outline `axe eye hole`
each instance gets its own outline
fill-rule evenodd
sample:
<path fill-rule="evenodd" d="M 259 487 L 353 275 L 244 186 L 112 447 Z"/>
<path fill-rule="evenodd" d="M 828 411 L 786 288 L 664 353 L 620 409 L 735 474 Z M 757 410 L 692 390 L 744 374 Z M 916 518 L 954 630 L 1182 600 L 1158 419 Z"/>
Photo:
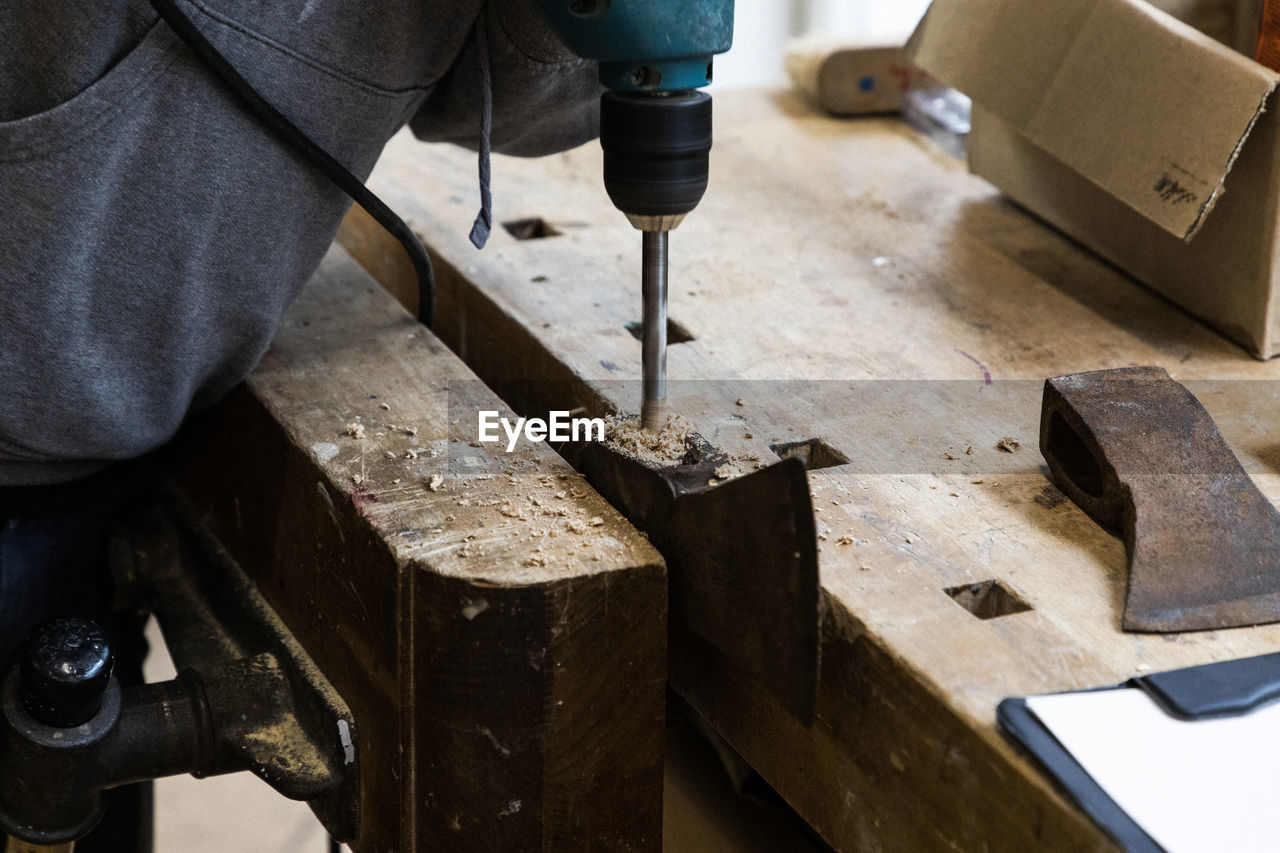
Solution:
<path fill-rule="evenodd" d="M 1057 462 L 1062 474 L 1077 488 L 1092 498 L 1101 498 L 1103 489 L 1102 472 L 1096 457 L 1082 438 L 1058 412 L 1054 412 L 1050 421 L 1046 443 L 1046 452 Z"/>

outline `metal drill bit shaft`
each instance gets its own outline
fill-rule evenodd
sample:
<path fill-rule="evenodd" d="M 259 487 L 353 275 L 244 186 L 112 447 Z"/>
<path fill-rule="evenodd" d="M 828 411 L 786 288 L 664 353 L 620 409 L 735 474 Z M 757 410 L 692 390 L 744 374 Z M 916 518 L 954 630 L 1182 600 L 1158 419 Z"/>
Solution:
<path fill-rule="evenodd" d="M 642 234 L 642 369 L 643 375 L 641 424 L 644 429 L 657 432 L 663 427 L 666 415 L 666 374 L 668 282 L 668 230 L 644 230 Z"/>

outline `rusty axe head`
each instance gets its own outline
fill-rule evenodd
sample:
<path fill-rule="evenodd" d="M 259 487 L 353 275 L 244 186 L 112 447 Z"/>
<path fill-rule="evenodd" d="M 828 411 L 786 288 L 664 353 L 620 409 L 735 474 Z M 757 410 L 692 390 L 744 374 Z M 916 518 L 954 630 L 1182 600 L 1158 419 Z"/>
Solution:
<path fill-rule="evenodd" d="M 1280 515 L 1248 476 L 1197 399 L 1158 366 L 1078 373 L 1046 380 L 1042 405 L 1039 445 L 1056 484 L 1092 518 L 1123 535 L 1129 562 L 1129 586 L 1123 619 L 1125 630 L 1163 632 L 1225 628 L 1280 621 Z"/>
<path fill-rule="evenodd" d="M 731 665 L 769 690 L 793 716 L 807 725 L 813 717 L 817 686 L 819 646 L 819 594 L 816 537 L 812 505 L 805 469 L 800 460 L 790 459 L 711 487 L 715 469 L 727 460 L 698 438 L 683 464 L 665 468 L 653 468 L 601 444 L 583 444 L 574 449 L 572 463 L 600 493 L 649 536 L 667 562 L 670 580 L 670 620 L 673 644 L 678 647 L 682 632 L 693 633 L 716 648 Z"/>

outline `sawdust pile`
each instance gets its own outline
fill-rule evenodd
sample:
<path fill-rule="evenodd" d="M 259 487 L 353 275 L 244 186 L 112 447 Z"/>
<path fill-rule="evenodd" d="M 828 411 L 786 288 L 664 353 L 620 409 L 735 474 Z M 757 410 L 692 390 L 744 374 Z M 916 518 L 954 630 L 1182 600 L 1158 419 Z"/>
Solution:
<path fill-rule="evenodd" d="M 727 461 L 717 467 L 714 471 L 714 479 L 708 483 L 713 485 L 748 474 L 766 467 L 759 454 L 752 452 L 746 453 L 732 453 L 727 456 Z"/>
<path fill-rule="evenodd" d="M 661 430 L 656 433 L 643 429 L 638 418 L 621 418 L 611 417 L 607 419 L 604 443 L 611 448 L 644 463 L 665 467 L 680 464 L 688 449 L 688 443 L 694 433 L 693 425 L 682 416 L 677 414 L 668 416 Z"/>

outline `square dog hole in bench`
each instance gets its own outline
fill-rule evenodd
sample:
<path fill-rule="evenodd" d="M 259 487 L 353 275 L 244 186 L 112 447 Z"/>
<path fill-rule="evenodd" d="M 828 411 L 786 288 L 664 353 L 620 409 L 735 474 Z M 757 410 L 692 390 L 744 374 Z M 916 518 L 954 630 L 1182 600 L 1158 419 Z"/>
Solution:
<path fill-rule="evenodd" d="M 810 438 L 796 441 L 771 444 L 770 448 L 780 459 L 799 458 L 807 470 L 814 470 L 846 464 L 850 461 L 846 455 L 820 438 Z"/>
<path fill-rule="evenodd" d="M 979 619 L 986 620 L 1021 612 L 1031 611 L 1033 607 L 998 580 L 988 580 L 949 588 L 944 590 L 952 599 Z"/>

